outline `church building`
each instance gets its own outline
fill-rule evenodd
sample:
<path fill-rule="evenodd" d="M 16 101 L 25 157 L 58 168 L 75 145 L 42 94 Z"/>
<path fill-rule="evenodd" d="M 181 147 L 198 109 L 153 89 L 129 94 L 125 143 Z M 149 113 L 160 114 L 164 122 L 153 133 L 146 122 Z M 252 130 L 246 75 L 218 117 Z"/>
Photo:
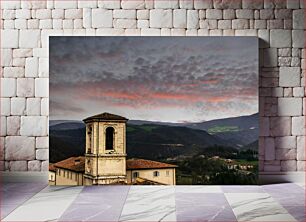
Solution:
<path fill-rule="evenodd" d="M 86 136 L 85 155 L 78 157 L 72 157 L 61 161 L 52 165 L 52 174 L 55 170 L 55 181 L 52 181 L 52 184 L 59 185 L 91 185 L 114 184 L 126 184 L 175 185 L 175 171 L 176 165 L 169 164 L 150 160 L 138 159 L 127 159 L 126 148 L 126 122 L 129 120 L 120 116 L 108 113 L 101 114 L 89 117 L 83 120 L 86 126 Z"/>

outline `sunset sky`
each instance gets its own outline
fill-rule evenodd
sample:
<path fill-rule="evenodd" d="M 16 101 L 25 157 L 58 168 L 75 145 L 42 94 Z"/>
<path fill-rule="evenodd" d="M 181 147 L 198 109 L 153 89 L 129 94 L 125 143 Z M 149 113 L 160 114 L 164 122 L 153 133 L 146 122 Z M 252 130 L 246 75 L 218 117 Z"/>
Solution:
<path fill-rule="evenodd" d="M 50 120 L 81 120 L 86 117 L 104 112 L 108 112 L 120 115 L 130 119 L 170 122 L 196 122 L 252 114 L 258 112 L 258 47 L 257 38 L 253 37 L 50 37 Z"/>

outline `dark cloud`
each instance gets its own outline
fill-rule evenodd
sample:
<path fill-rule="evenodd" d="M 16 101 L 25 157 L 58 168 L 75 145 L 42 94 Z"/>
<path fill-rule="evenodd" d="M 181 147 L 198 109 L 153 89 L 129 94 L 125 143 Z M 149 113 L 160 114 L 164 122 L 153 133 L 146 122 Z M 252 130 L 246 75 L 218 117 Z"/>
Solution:
<path fill-rule="evenodd" d="M 51 104 L 51 117 L 58 118 L 61 113 L 69 119 L 69 110 L 75 110 L 83 116 L 87 113 L 93 113 L 108 110 L 126 115 L 130 118 L 139 118 L 145 111 L 149 114 L 144 118 L 153 119 L 158 119 L 165 110 L 173 112 L 172 117 L 162 116 L 159 120 L 170 121 L 179 121 L 187 112 L 190 119 L 183 118 L 188 121 L 195 121 L 199 119 L 210 119 L 258 112 L 257 95 L 258 68 L 256 38 L 235 37 L 215 38 L 198 38 L 112 37 L 52 37 L 50 41 L 50 98 L 56 103 L 59 99 L 68 105 L 77 99 L 78 103 L 69 108 Z"/>

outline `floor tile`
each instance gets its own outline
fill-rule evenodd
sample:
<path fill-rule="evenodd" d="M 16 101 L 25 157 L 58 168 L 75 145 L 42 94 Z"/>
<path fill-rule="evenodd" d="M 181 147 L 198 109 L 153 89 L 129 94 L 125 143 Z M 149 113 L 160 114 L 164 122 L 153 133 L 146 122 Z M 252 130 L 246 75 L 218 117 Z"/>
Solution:
<path fill-rule="evenodd" d="M 224 185 L 226 186 L 221 186 L 222 191 L 225 193 L 263 193 L 265 192 L 262 187 L 258 186 L 250 186 L 246 185 L 242 186 L 236 185 Z"/>
<path fill-rule="evenodd" d="M 175 191 L 174 186 L 132 186 L 127 197 L 127 199 L 122 211 L 120 218 L 120 221 L 165 221 L 169 222 L 172 221 L 176 221 L 175 208 Z"/>
<path fill-rule="evenodd" d="M 177 221 L 227 221 L 232 222 L 236 221 L 236 218 L 223 193 L 176 193 L 176 211 Z"/>
<path fill-rule="evenodd" d="M 175 192 L 178 193 L 221 193 L 224 191 L 222 191 L 220 186 L 200 185 L 181 185 L 177 185 L 179 186 L 175 186 Z"/>
<path fill-rule="evenodd" d="M 92 186 L 90 187 L 84 187 L 83 191 L 82 191 L 69 207 L 58 221 L 110 221 L 118 221 L 124 204 L 129 190 L 129 186 Z"/>
<path fill-rule="evenodd" d="M 57 220 L 69 206 L 81 191 L 83 187 L 53 186 L 48 186 L 38 193 L 31 198 L 16 209 L 6 217 L 5 217 L 3 221 L 50 221 Z"/>
<path fill-rule="evenodd" d="M 275 200 L 281 204 L 282 205 L 299 206 L 304 206 L 305 204 L 305 194 L 301 193 L 270 193 L 270 194 L 273 198 Z"/>
<path fill-rule="evenodd" d="M 288 222 L 291 221 L 296 221 L 279 203 L 275 202 L 273 198 L 269 194 L 265 193 L 224 193 L 238 221 L 261 221 L 259 222 L 266 221 L 279 221 L 277 222 L 284 221 Z"/>
<path fill-rule="evenodd" d="M 306 221 L 305 214 L 305 206 L 303 205 L 299 205 L 301 206 L 283 206 L 296 220 L 300 222 L 304 222 Z"/>
<path fill-rule="evenodd" d="M 266 191 L 264 192 L 271 193 L 304 193 L 305 191 L 304 189 L 296 184 L 292 183 L 283 183 L 281 184 L 277 184 L 265 185 L 261 187 Z"/>

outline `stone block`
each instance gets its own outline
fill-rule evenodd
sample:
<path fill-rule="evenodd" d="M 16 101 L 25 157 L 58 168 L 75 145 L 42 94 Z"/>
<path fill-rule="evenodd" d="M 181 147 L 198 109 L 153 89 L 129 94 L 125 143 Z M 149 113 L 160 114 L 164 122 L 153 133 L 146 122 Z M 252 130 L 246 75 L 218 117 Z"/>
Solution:
<path fill-rule="evenodd" d="M 111 10 L 101 9 L 93 9 L 92 12 L 92 27 L 95 28 L 99 28 L 112 27 L 113 25 L 113 19 L 112 12 Z"/>
<path fill-rule="evenodd" d="M 211 0 L 196 0 L 198 1 L 194 1 L 194 8 L 197 9 L 206 9 L 213 8 L 213 1 Z"/>
<path fill-rule="evenodd" d="M 150 28 L 143 28 L 145 29 L 141 29 L 141 36 L 159 36 L 161 35 L 161 31 L 160 29 Z"/>
<path fill-rule="evenodd" d="M 296 171 L 297 169 L 297 161 L 295 160 L 285 160 L 281 161 L 281 171 L 286 171 L 284 172 L 292 171 Z"/>
<path fill-rule="evenodd" d="M 135 9 L 131 10 L 130 10 L 117 9 L 113 10 L 113 18 L 129 19 L 136 19 L 136 11 Z"/>
<path fill-rule="evenodd" d="M 45 149 L 49 148 L 49 137 L 36 137 L 36 148 L 39 149 Z"/>
<path fill-rule="evenodd" d="M 278 62 L 277 57 L 278 59 L 277 54 L 277 49 L 275 48 L 266 48 L 268 49 L 264 49 L 264 66 L 267 67 L 277 67 L 277 60 Z"/>
<path fill-rule="evenodd" d="M 12 66 L 12 58 L 13 58 L 12 54 L 13 54 L 11 49 L 1 49 L 1 66 Z"/>
<path fill-rule="evenodd" d="M 297 29 L 304 30 L 306 28 L 305 23 L 305 19 L 304 10 L 302 9 L 298 10 L 294 10 L 293 13 L 293 29 Z"/>
<path fill-rule="evenodd" d="M 245 9 L 260 9 L 264 7 L 264 1 L 262 0 L 242 0 L 242 8 Z"/>
<path fill-rule="evenodd" d="M 1 48 L 18 48 L 19 45 L 18 40 L 19 34 L 18 30 L 4 29 L 6 30 L 1 30 Z"/>
<path fill-rule="evenodd" d="M 8 170 L 11 171 L 27 171 L 27 161 L 10 161 L 8 166 Z"/>
<path fill-rule="evenodd" d="M 237 9 L 236 12 L 236 17 L 239 19 L 253 19 L 254 17 L 254 10 L 248 9 Z"/>
<path fill-rule="evenodd" d="M 80 0 L 78 2 L 78 8 L 97 8 L 97 1 L 95 0 L 88 0 L 84 1 Z"/>
<path fill-rule="evenodd" d="M 306 140 L 305 136 L 298 136 L 297 139 L 297 160 L 301 161 L 305 161 L 306 160 L 305 151 L 305 138 Z"/>
<path fill-rule="evenodd" d="M 226 30 L 227 29 L 231 29 L 232 25 L 231 20 L 219 20 L 218 23 L 218 29 Z"/>
<path fill-rule="evenodd" d="M 37 149 L 36 152 L 36 159 L 39 160 L 48 160 L 49 154 L 49 150 L 47 149 Z"/>
<path fill-rule="evenodd" d="M 20 134 L 20 117 L 18 116 L 11 116 L 7 117 L 7 135 L 10 136 L 15 136 Z M 1 123 L 2 125 L 2 122 Z"/>
<path fill-rule="evenodd" d="M 14 49 L 13 52 L 13 56 L 14 58 L 18 58 L 31 57 L 33 54 L 33 50 L 31 49 Z"/>
<path fill-rule="evenodd" d="M 276 137 L 275 140 L 275 147 L 278 149 L 296 149 L 297 146 L 296 139 L 297 141 L 296 136 L 286 136 L 282 137 Z"/>
<path fill-rule="evenodd" d="M 264 139 L 265 143 L 265 147 L 264 145 L 265 149 L 265 160 L 274 160 L 275 158 L 275 149 L 274 138 L 270 138 L 268 137 Z"/>
<path fill-rule="evenodd" d="M 25 72 L 23 67 L 4 67 L 3 74 L 4 77 L 23 77 Z"/>
<path fill-rule="evenodd" d="M 298 116 L 302 115 L 302 98 L 279 98 L 278 101 L 278 115 L 281 116 Z"/>
<path fill-rule="evenodd" d="M 52 18 L 55 19 L 64 19 L 64 10 L 62 9 L 53 9 L 52 12 Z"/>
<path fill-rule="evenodd" d="M 15 15 L 17 19 L 30 19 L 31 17 L 31 10 L 27 9 L 18 9 L 17 8 L 16 13 Z"/>
<path fill-rule="evenodd" d="M 190 29 L 197 29 L 199 26 L 199 15 L 197 10 L 187 10 L 187 28 Z"/>
<path fill-rule="evenodd" d="M 143 0 L 121 0 L 121 5 L 122 9 L 144 9 L 145 7 L 145 1 Z M 177 0 L 173 0 L 175 1 Z"/>
<path fill-rule="evenodd" d="M 16 10 L 4 9 L 3 8 L 2 15 L 2 19 L 7 20 L 12 20 L 16 18 Z"/>
<path fill-rule="evenodd" d="M 39 62 L 38 73 L 39 77 L 49 77 L 49 59 L 45 58 L 39 58 Z"/>
<path fill-rule="evenodd" d="M 83 12 L 82 14 L 82 9 L 66 9 L 65 12 L 65 18 L 68 19 L 78 19 L 82 18 Z"/>
<path fill-rule="evenodd" d="M 296 149 L 276 149 L 276 160 L 295 160 L 296 158 Z"/>
<path fill-rule="evenodd" d="M 41 103 L 41 115 L 44 116 L 49 116 L 49 102 L 48 98 L 42 98 Z"/>
<path fill-rule="evenodd" d="M 271 47 L 282 48 L 287 47 L 291 47 L 291 32 L 292 31 L 288 30 L 275 29 L 270 31 L 270 43 Z"/>
<path fill-rule="evenodd" d="M 51 19 L 52 15 L 52 13 L 51 9 L 39 9 L 35 10 L 35 18 L 40 19 Z"/>
<path fill-rule="evenodd" d="M 236 19 L 232 20 L 232 28 L 235 29 L 248 29 L 249 27 L 249 21 L 246 19 Z"/>
<path fill-rule="evenodd" d="M 292 117 L 292 135 L 295 135 L 300 136 L 305 135 L 305 118 L 304 116 L 301 116 L 297 117 Z"/>
<path fill-rule="evenodd" d="M 16 96 L 16 79 L 14 78 L 1 78 L 1 97 L 11 97 Z"/>
<path fill-rule="evenodd" d="M 25 98 L 24 98 L 15 97 L 11 99 L 11 115 L 25 115 L 26 103 L 26 102 Z"/>
<path fill-rule="evenodd" d="M 35 81 L 35 97 L 48 97 L 49 95 L 49 82 L 48 78 L 36 78 Z"/>
<path fill-rule="evenodd" d="M 38 75 L 38 58 L 34 57 L 30 58 L 26 58 L 25 71 L 25 77 L 37 77 Z"/>
<path fill-rule="evenodd" d="M 304 48 L 305 44 L 305 34 L 304 30 L 293 30 L 292 33 L 292 46 L 295 48 Z"/>
<path fill-rule="evenodd" d="M 213 1 L 214 3 L 214 8 L 219 9 L 234 9 L 241 8 L 241 0 L 215 0 Z"/>
<path fill-rule="evenodd" d="M 3 154 L 4 144 L 3 139 L 5 135 L 6 137 L 7 133 L 7 120 L 6 116 L 1 116 L 0 119 L 0 137 L 1 135 L 0 140 L 0 160 L 3 160 Z M 2 107 L 1 108 L 2 110 Z"/>
<path fill-rule="evenodd" d="M 33 161 L 29 161 L 28 164 L 28 171 L 40 171 L 41 169 L 41 161 L 37 160 L 31 160 Z"/>
<path fill-rule="evenodd" d="M 291 117 L 271 117 L 270 120 L 270 128 L 271 128 L 270 132 L 271 136 L 290 136 L 291 134 Z"/>
<path fill-rule="evenodd" d="M 223 12 L 223 19 L 235 19 L 235 10 L 231 9 L 224 9 Z"/>
<path fill-rule="evenodd" d="M 207 9 L 206 12 L 206 18 L 209 19 L 222 19 L 222 13 L 223 15 L 222 10 L 216 9 Z"/>
<path fill-rule="evenodd" d="M 300 0 L 287 0 L 287 8 L 290 9 L 299 9 L 299 6 Z"/>
<path fill-rule="evenodd" d="M 87 28 L 91 28 L 92 24 L 92 13 L 91 15 L 92 10 L 90 9 L 85 8 L 84 10 L 83 8 L 83 27 L 89 29 Z"/>
<path fill-rule="evenodd" d="M 1 9 L 20 9 L 21 5 L 21 1 L 1 1 Z"/>
<path fill-rule="evenodd" d="M 46 161 L 42 161 L 41 164 L 41 171 L 48 171 L 49 169 L 49 162 L 47 159 Z"/>
<path fill-rule="evenodd" d="M 33 29 L 31 30 L 20 30 L 20 34 L 19 45 L 21 48 L 36 48 L 40 47 L 40 30 Z"/>
<path fill-rule="evenodd" d="M 261 29 L 259 30 L 258 30 L 259 46 L 261 48 L 265 48 L 269 47 L 269 41 L 270 37 L 269 32 L 270 31 Z"/>
<path fill-rule="evenodd" d="M 34 137 L 16 136 L 7 136 L 5 139 L 6 148 L 5 155 L 5 160 L 31 160 L 35 159 L 35 139 Z"/>
<path fill-rule="evenodd" d="M 269 118 L 265 117 L 260 117 L 259 122 L 259 136 L 269 136 L 270 132 L 270 129 Z"/>
<path fill-rule="evenodd" d="M 112 9 L 119 9 L 120 7 L 120 1 L 116 0 L 98 0 L 98 6 L 99 8 Z"/>
<path fill-rule="evenodd" d="M 137 20 L 137 28 L 142 28 L 140 29 L 144 28 L 148 28 L 149 26 L 149 20 Z"/>
<path fill-rule="evenodd" d="M 21 123 L 20 134 L 23 136 L 46 136 L 48 132 L 48 120 L 46 116 L 21 116 Z"/>
<path fill-rule="evenodd" d="M 279 86 L 288 87 L 295 87 L 300 86 L 300 78 L 301 74 L 300 73 L 301 71 L 299 67 L 280 67 L 279 78 Z"/>
<path fill-rule="evenodd" d="M 144 20 L 150 19 L 149 18 L 149 10 L 137 10 L 137 19 Z"/>
<path fill-rule="evenodd" d="M 159 9 L 174 9 L 179 8 L 179 4 L 178 2 L 180 1 L 176 0 L 157 0 L 159 1 L 154 1 L 154 8 Z M 130 0 L 126 0 L 127 2 Z"/>
<path fill-rule="evenodd" d="M 306 161 L 297 161 L 297 171 L 301 171 L 305 172 L 306 170 Z"/>
<path fill-rule="evenodd" d="M 11 102 L 9 101 L 12 101 L 8 98 L 0 98 L 0 102 L 1 100 L 0 104 L 1 104 L 0 108 L 1 112 L 1 116 L 10 116 L 10 110 Z"/>
<path fill-rule="evenodd" d="M 275 18 L 278 19 L 291 19 L 292 17 L 292 10 L 288 9 L 276 9 L 275 12 Z"/>
<path fill-rule="evenodd" d="M 78 4 L 77 5 L 77 0 L 68 0 L 70 1 L 62 0 L 56 0 L 58 1 L 54 1 L 54 8 L 65 9 L 70 9 L 77 8 Z"/>
<path fill-rule="evenodd" d="M 264 171 L 267 172 L 279 172 L 281 168 L 279 165 L 266 165 L 265 163 L 264 167 Z"/>
<path fill-rule="evenodd" d="M 18 78 L 17 81 L 17 96 L 20 97 L 33 97 L 34 95 L 34 79 L 32 78 Z"/>
<path fill-rule="evenodd" d="M 305 91 L 304 87 L 297 87 L 293 88 L 293 96 L 296 97 L 304 97 L 305 95 Z"/>
<path fill-rule="evenodd" d="M 177 9 L 173 10 L 173 27 L 176 28 L 186 28 L 187 26 L 187 13 L 186 9 Z"/>
<path fill-rule="evenodd" d="M 172 26 L 172 10 L 156 9 L 152 9 L 154 10 L 150 10 L 150 27 L 153 28 L 171 28 Z"/>
<path fill-rule="evenodd" d="M 28 116 L 33 116 L 40 115 L 41 113 L 41 99 L 39 98 L 28 98 L 26 102 L 26 112 Z"/>
<path fill-rule="evenodd" d="M 136 28 L 136 19 L 114 19 L 113 24 L 114 22 L 114 28 L 127 28 L 131 29 L 132 28 Z"/>

